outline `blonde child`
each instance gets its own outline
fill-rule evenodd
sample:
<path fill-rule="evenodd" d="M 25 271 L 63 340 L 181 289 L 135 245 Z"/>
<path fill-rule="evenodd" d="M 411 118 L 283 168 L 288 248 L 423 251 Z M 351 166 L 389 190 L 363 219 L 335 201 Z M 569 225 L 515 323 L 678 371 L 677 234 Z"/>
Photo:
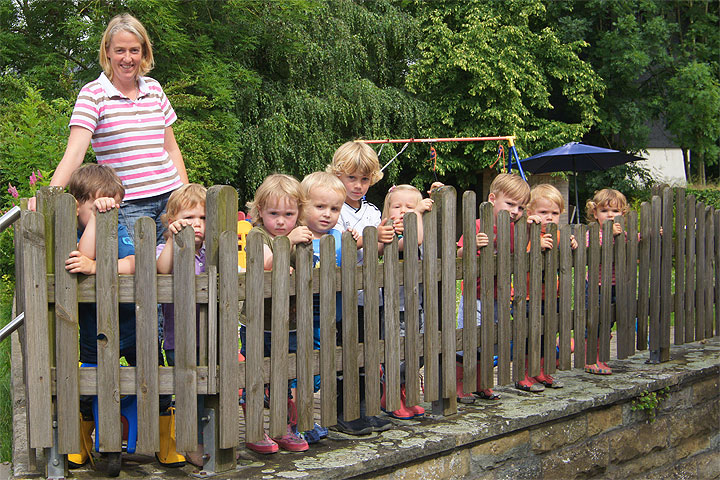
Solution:
<path fill-rule="evenodd" d="M 559 224 L 560 215 L 565 209 L 564 199 L 560 191 L 551 184 L 540 184 L 532 188 L 527 210 L 529 216 L 538 219 L 542 227 L 540 241 L 541 248 L 545 250 L 554 248 L 554 240 L 552 235 L 546 232 L 546 226 L 551 223 Z M 533 377 L 528 376 L 526 359 L 525 374 L 524 379 L 516 383 L 516 388 L 526 391 L 535 392 L 543 391 L 545 387 L 556 388 L 562 388 L 563 384 L 544 372 L 544 359 L 541 359 L 541 368 L 540 375 Z M 569 240 L 572 249 L 577 248 L 577 240 L 571 235 Z M 544 343 L 541 338 L 541 355 L 543 355 Z M 544 302 L 544 285 L 542 294 Z M 528 252 L 530 247 L 528 243 Z"/>
<path fill-rule="evenodd" d="M 422 213 L 432 210 L 433 202 L 431 198 L 423 198 L 421 193 L 416 187 L 406 184 L 402 184 L 390 188 L 385 198 L 382 218 L 391 220 L 395 234 L 399 236 L 399 249 L 402 255 L 404 248 L 404 215 L 409 212 L 415 212 L 417 220 L 418 246 L 423 242 Z M 405 379 L 406 371 L 405 362 L 401 362 L 400 368 L 401 386 L 401 408 L 387 413 L 394 418 L 405 420 L 424 415 L 425 411 L 421 406 L 406 406 Z M 406 325 L 404 318 L 405 309 L 404 292 L 404 287 L 400 286 L 400 299 L 399 312 L 401 336 L 405 336 Z M 385 384 L 383 382 L 383 395 L 381 401 L 381 406 L 385 412 L 386 398 Z M 422 332 L 422 319 L 420 327 Z"/>
<path fill-rule="evenodd" d="M 493 204 L 494 230 L 494 236 L 497 236 L 497 217 L 500 211 L 504 210 L 509 212 L 510 220 L 510 248 L 512 253 L 514 242 L 514 225 L 522 216 L 530 196 L 530 187 L 522 178 L 514 174 L 500 174 L 491 183 L 488 201 Z M 464 352 L 460 352 L 457 357 L 456 372 L 456 387 L 458 400 L 463 403 L 475 403 L 473 395 L 464 393 L 462 358 Z M 486 233 L 480 231 L 480 219 L 476 219 L 475 247 L 478 252 L 489 245 L 489 239 Z M 491 400 L 498 400 L 500 396 L 490 389 L 476 391 L 475 393 L 480 399 Z M 478 326 L 481 322 L 481 303 L 480 299 L 481 291 L 480 277 L 477 282 L 476 317 Z M 463 322 L 464 297 L 461 298 L 458 314 L 458 325 L 462 329 Z M 458 247 L 457 256 L 462 257 L 464 246 L 464 240 L 462 236 L 457 243 Z M 481 370 L 479 362 L 480 357 L 478 352 L 477 384 L 481 383 Z M 497 319 L 497 301 L 494 301 L 494 318 Z M 527 222 L 538 221 L 540 219 L 529 217 Z M 495 285 L 495 300 L 497 300 L 497 285 Z"/>
<path fill-rule="evenodd" d="M 264 270 L 273 270 L 273 239 L 278 236 L 287 236 L 292 247 L 300 243 L 306 243 L 312 241 L 312 234 L 306 226 L 300 226 L 298 222 L 301 216 L 306 200 L 299 182 L 293 177 L 282 174 L 274 174 L 267 177 L 256 191 L 254 200 L 248 203 L 250 217 L 253 225 L 253 230 L 260 231 L 263 242 Z M 256 443 L 246 443 L 246 447 L 256 452 L 265 454 L 277 452 L 279 447 L 289 451 L 299 452 L 308 450 L 308 443 L 294 430 L 297 423 L 297 409 L 288 387 L 288 423 L 285 435 L 271 439 L 266 434 L 264 440 Z M 265 298 L 264 337 L 264 356 L 270 356 L 271 334 L 271 298 Z M 296 353 L 296 327 L 292 297 L 291 299 L 289 326 L 290 333 L 289 344 L 289 353 Z M 245 312 L 241 313 L 241 355 L 245 356 L 246 339 Z M 245 409 L 244 392 L 240 402 Z M 294 262 L 294 255 L 291 254 L 291 269 Z"/>
<path fill-rule="evenodd" d="M 96 216 L 98 212 L 103 212 L 119 207 L 125 193 L 122 182 L 112 168 L 97 164 L 85 164 L 73 172 L 69 179 L 68 190 L 77 200 L 78 234 L 77 250 L 71 252 L 65 263 L 66 271 L 90 275 L 96 274 Z M 90 365 L 97 364 L 97 308 L 95 303 L 83 303 L 78 306 L 80 363 Z M 169 396 L 160 396 L 160 451 L 156 456 L 164 466 L 180 467 L 186 463 L 184 457 L 176 452 L 173 432 L 174 414 Z M 135 304 L 121 303 L 119 307 L 119 353 L 131 366 L 136 364 L 135 331 Z M 81 395 L 80 408 L 82 416 L 81 427 L 81 452 L 68 455 L 69 468 L 78 468 L 91 459 L 92 433 L 95 427 L 92 411 L 92 397 Z M 135 253 L 132 238 L 124 225 L 118 223 L 118 274 L 133 274 L 135 270 Z"/>
<path fill-rule="evenodd" d="M 156 246 L 157 272 L 165 275 L 173 272 L 173 251 L 174 235 L 178 234 L 185 226 L 191 227 L 194 232 L 195 257 L 194 262 L 196 275 L 204 272 L 206 263 L 204 242 L 206 213 L 205 208 L 207 189 L 201 185 L 197 184 L 186 184 L 173 192 L 168 200 L 166 213 L 162 215 L 161 220 L 167 229 L 164 234 L 167 243 Z M 163 347 L 168 366 L 175 366 L 174 346 L 175 342 L 174 315 L 174 304 L 163 304 L 162 309 L 164 321 L 164 334 Z M 198 447 L 195 452 L 186 452 L 185 457 L 192 464 L 199 467 L 203 466 L 203 444 L 201 434 L 199 434 Z M 204 410 L 204 397 L 198 396 L 198 406 L 199 418 Z"/>
<path fill-rule="evenodd" d="M 383 177 L 376 152 L 366 143 L 349 141 L 340 146 L 335 152 L 332 162 L 326 170 L 340 179 L 346 189 L 346 195 L 335 230 L 350 231 L 357 242 L 358 250 L 358 264 L 362 264 L 363 258 L 363 229 L 367 226 L 377 227 L 378 232 L 379 252 L 383 252 L 384 244 L 392 242 L 395 233 L 393 226 L 383 224 L 380 210 L 373 204 L 365 200 L 365 196 L 370 186 L 379 181 Z M 348 422 L 343 418 L 342 377 L 338 377 L 338 417 L 335 429 L 351 435 L 361 435 L 390 429 L 393 425 L 389 420 L 376 416 L 365 416 L 364 387 L 364 375 L 361 375 L 360 388 L 361 403 L 360 408 L 360 418 Z M 364 295 L 361 290 L 358 295 L 358 330 L 360 343 L 364 341 Z M 342 345 L 341 327 L 338 331 L 337 345 Z"/>
<path fill-rule="evenodd" d="M 608 220 L 612 221 L 617 217 L 626 215 L 629 211 L 629 206 L 626 197 L 620 192 L 614 189 L 606 188 L 595 192 L 594 197 L 586 202 L 586 211 L 588 222 L 597 222 L 601 227 L 599 234 L 600 246 L 603 241 L 602 225 Z M 599 345 L 595 364 L 585 364 L 585 371 L 592 374 L 603 375 L 608 375 L 612 374 L 612 368 L 605 362 L 601 362 L 599 358 Z M 620 235 L 624 233 L 621 224 L 617 223 L 613 223 L 613 240 Z M 612 303 L 615 303 L 615 286 L 616 282 L 614 265 L 613 264 L 612 277 L 612 287 L 611 291 Z M 586 240 L 589 247 L 589 236 L 590 232 L 588 230 Z M 597 282 L 600 287 L 602 274 Z"/>

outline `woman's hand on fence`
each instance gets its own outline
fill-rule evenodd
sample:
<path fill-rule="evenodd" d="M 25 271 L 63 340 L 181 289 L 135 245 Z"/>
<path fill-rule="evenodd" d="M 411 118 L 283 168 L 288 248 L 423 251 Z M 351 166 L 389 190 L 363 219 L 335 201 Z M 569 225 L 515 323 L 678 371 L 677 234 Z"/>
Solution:
<path fill-rule="evenodd" d="M 292 246 L 300 243 L 307 243 L 311 242 L 313 238 L 313 234 L 307 226 L 298 226 L 289 233 L 288 237 Z"/>
<path fill-rule="evenodd" d="M 65 263 L 65 269 L 71 273 L 81 273 L 87 275 L 91 275 L 96 273 L 96 262 L 85 255 L 78 251 L 72 251 Z"/>
<path fill-rule="evenodd" d="M 489 239 L 486 233 L 482 232 L 478 232 L 476 235 L 476 245 L 478 249 L 485 247 L 489 245 Z"/>

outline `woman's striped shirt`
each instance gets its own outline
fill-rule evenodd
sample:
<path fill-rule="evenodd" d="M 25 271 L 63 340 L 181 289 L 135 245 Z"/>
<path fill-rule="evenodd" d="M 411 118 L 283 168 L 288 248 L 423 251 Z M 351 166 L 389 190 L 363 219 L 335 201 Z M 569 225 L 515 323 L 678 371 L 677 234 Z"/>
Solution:
<path fill-rule="evenodd" d="M 92 147 L 98 162 L 112 167 L 121 179 L 126 191 L 124 201 L 157 196 L 175 190 L 182 185 L 178 172 L 164 146 L 165 129 L 173 124 L 177 118 L 175 113 L 159 83 L 150 77 L 138 77 L 138 98 L 133 101 L 118 91 L 103 72 L 98 79 L 85 85 L 79 93 L 70 122 L 70 126 L 79 126 L 92 131 Z"/>

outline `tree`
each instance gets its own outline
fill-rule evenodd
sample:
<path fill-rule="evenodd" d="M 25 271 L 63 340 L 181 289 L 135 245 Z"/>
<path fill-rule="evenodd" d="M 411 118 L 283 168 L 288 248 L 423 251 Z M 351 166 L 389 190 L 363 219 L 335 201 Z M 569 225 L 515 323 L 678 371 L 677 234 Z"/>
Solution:
<path fill-rule="evenodd" d="M 419 59 L 411 65 L 407 83 L 408 88 L 429 104 L 436 122 L 427 129 L 431 136 L 467 136 L 516 135 L 521 154 L 549 149 L 572 140 L 579 140 L 598 120 L 598 98 L 604 89 L 601 81 L 587 62 L 581 60 L 580 55 L 587 44 L 579 40 L 564 44 L 547 22 L 547 13 L 542 1 L 457 1 L 448 0 L 429 4 L 418 3 L 418 14 L 423 30 Z M 443 170 L 475 174 L 494 160 L 495 145 L 485 144 L 441 145 L 444 156 Z"/>

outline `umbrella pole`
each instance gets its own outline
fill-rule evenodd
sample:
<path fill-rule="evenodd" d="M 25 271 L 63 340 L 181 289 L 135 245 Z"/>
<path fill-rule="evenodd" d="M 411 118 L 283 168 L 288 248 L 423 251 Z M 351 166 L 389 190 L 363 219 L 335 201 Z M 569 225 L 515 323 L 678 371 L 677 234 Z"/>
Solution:
<path fill-rule="evenodd" d="M 577 177 L 577 173 L 575 170 L 574 175 L 574 181 L 576 204 L 576 208 L 577 218 L 576 223 L 580 225 L 579 200 L 578 194 Z"/>

